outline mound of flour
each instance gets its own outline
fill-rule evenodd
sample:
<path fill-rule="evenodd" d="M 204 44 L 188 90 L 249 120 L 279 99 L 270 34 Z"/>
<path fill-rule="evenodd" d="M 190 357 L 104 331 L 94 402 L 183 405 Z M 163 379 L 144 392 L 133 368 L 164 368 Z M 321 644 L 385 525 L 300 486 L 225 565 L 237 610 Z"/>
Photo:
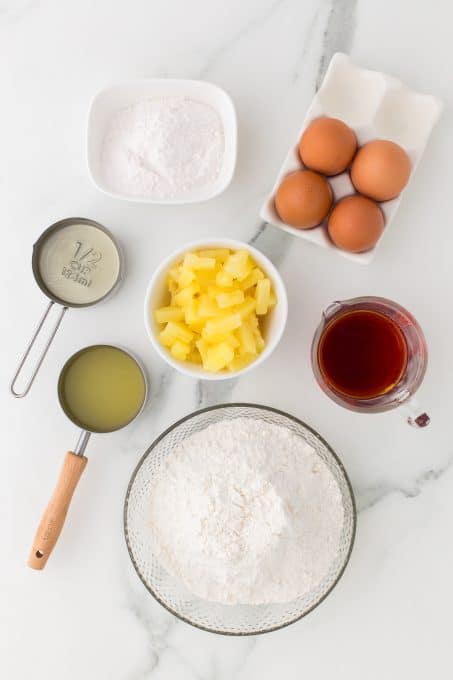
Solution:
<path fill-rule="evenodd" d="M 212 425 L 186 439 L 170 453 L 162 470 L 150 489 L 150 523 L 153 534 L 156 556 L 170 573 L 184 582 L 190 591 L 207 600 L 233 604 L 253 604 L 289 601 L 310 591 L 322 581 L 336 555 L 343 525 L 344 514 L 340 490 L 331 472 L 308 444 L 285 428 L 257 420 L 239 418 Z"/>

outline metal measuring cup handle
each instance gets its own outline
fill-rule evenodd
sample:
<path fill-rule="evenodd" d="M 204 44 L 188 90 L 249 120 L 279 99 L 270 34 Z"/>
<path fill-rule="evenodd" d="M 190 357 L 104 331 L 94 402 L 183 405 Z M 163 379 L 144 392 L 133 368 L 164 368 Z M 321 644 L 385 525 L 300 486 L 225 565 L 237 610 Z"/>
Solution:
<path fill-rule="evenodd" d="M 30 389 L 44 360 L 47 353 L 60 325 L 65 313 L 69 307 L 63 306 L 52 328 L 47 341 L 42 351 L 35 364 L 34 369 L 24 387 L 20 392 L 16 388 L 16 384 L 21 374 L 22 370 L 33 347 L 55 302 L 51 300 L 46 308 L 24 353 L 20 360 L 16 371 L 10 384 L 10 390 L 12 395 L 17 398 L 22 398 L 26 396 Z"/>

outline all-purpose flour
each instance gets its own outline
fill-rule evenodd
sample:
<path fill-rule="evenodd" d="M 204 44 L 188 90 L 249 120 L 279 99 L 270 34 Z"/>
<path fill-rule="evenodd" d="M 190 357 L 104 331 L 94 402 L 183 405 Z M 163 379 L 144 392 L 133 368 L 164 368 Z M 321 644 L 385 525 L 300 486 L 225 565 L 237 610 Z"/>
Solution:
<path fill-rule="evenodd" d="M 217 179 L 222 165 L 224 150 L 224 137 L 223 126 L 217 111 L 203 102 L 181 97 L 151 98 L 150 99 L 118 111 L 108 123 L 103 143 L 101 159 L 101 173 L 110 189 L 120 194 L 135 197 L 163 199 L 184 195 L 192 190 L 212 183 Z"/>
<path fill-rule="evenodd" d="M 259 420 L 240 418 L 212 425 L 186 439 L 171 452 L 159 476 L 150 489 L 150 521 L 157 557 L 168 571 L 183 581 L 192 592 L 204 599 L 226 603 L 265 603 L 289 601 L 308 592 L 321 582 L 336 556 L 343 525 L 344 513 L 340 490 L 331 472 L 309 445 L 285 428 Z"/>

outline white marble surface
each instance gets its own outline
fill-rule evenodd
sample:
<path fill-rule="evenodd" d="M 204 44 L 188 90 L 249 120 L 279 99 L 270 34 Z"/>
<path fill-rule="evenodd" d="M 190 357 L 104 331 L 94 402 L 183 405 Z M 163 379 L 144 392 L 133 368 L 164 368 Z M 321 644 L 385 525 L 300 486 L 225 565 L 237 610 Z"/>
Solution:
<path fill-rule="evenodd" d="M 453 127 L 451 121 L 451 4 L 361 0 L 248 0 L 172 0 L 112 2 L 105 0 L 2 0 L 0 7 L 0 76 L 2 101 L 0 123 L 0 218 L 2 238 L 1 393 L 3 469 L 0 484 L 3 553 L 0 562 L 0 677 L 10 680 L 140 680 L 260 680 L 264 678 L 376 680 L 443 678 L 451 676 L 452 541 L 453 486 L 450 388 L 452 379 L 451 206 Z M 171 422 L 201 405 L 230 400 L 263 402 L 288 410 L 318 429 L 340 454 L 350 474 L 359 504 L 358 536 L 350 565 L 334 593 L 311 615 L 287 629 L 258 638 L 232 639 L 200 632 L 168 615 L 146 592 L 130 567 L 122 532 L 122 504 L 129 476 L 146 446 Z M 372 265 L 364 268 L 260 224 L 257 214 L 333 51 L 349 51 L 358 63 L 395 74 L 414 88 L 443 97 L 447 106 L 398 214 Z M 87 178 L 84 144 L 87 107 L 92 94 L 109 83 L 147 76 L 205 78 L 227 89 L 237 105 L 240 141 L 237 173 L 227 193 L 206 204 L 171 208 L 121 203 L 100 194 Z M 159 259 L 186 240 L 216 235 L 251 240 L 260 231 L 257 243 L 279 266 L 289 289 L 290 317 L 284 340 L 270 360 L 250 376 L 233 384 L 204 386 L 167 369 L 152 351 L 142 324 L 142 301 L 147 282 Z M 332 299 L 373 293 L 394 298 L 409 308 L 424 326 L 430 350 L 430 366 L 419 396 L 432 416 L 432 425 L 424 431 L 411 430 L 397 412 L 374 416 L 355 415 L 336 407 L 316 388 L 309 364 L 309 344 L 322 308 Z M 141 355 L 152 377 L 152 396 L 143 417 L 126 431 L 91 438 L 88 465 L 58 547 L 43 574 L 24 566 L 39 515 L 52 487 L 65 450 L 75 445 L 77 431 L 60 411 L 55 394 L 58 372 L 66 357 L 81 346 L 98 341 L 121 343 Z M 117 297 L 97 308 L 69 312 L 31 395 L 21 402 L 11 399 L 6 388 L 14 365 L 45 302 L 30 273 L 31 243 L 49 223 L 74 214 L 95 218 L 112 229 L 124 246 L 129 272 Z"/>

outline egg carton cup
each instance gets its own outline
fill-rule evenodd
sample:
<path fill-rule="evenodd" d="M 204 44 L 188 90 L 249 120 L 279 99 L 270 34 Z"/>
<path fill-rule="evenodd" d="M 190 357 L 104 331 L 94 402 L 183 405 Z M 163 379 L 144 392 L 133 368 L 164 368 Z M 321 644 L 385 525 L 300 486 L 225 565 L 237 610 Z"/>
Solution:
<path fill-rule="evenodd" d="M 297 229 L 282 222 L 276 212 L 274 200 L 276 191 L 284 177 L 290 173 L 304 168 L 298 152 L 298 144 L 303 132 L 314 119 L 325 116 L 341 119 L 354 130 L 360 147 L 373 139 L 390 140 L 397 143 L 408 153 L 412 168 L 409 184 L 424 150 L 432 130 L 442 111 L 443 104 L 438 98 L 411 90 L 397 79 L 381 72 L 364 69 L 354 64 L 348 55 L 336 52 L 330 63 L 323 81 L 308 110 L 294 145 L 289 151 L 276 179 L 275 184 L 263 204 L 260 213 L 262 219 L 300 238 L 334 251 L 345 258 L 361 264 L 368 264 L 372 261 L 378 244 L 372 249 L 363 253 L 350 253 L 334 246 L 327 234 L 325 224 L 307 230 Z M 355 192 L 349 173 L 345 172 L 328 179 L 336 201 Z M 402 194 L 397 198 L 379 204 L 385 217 L 384 235 L 389 228 L 402 198 Z"/>

